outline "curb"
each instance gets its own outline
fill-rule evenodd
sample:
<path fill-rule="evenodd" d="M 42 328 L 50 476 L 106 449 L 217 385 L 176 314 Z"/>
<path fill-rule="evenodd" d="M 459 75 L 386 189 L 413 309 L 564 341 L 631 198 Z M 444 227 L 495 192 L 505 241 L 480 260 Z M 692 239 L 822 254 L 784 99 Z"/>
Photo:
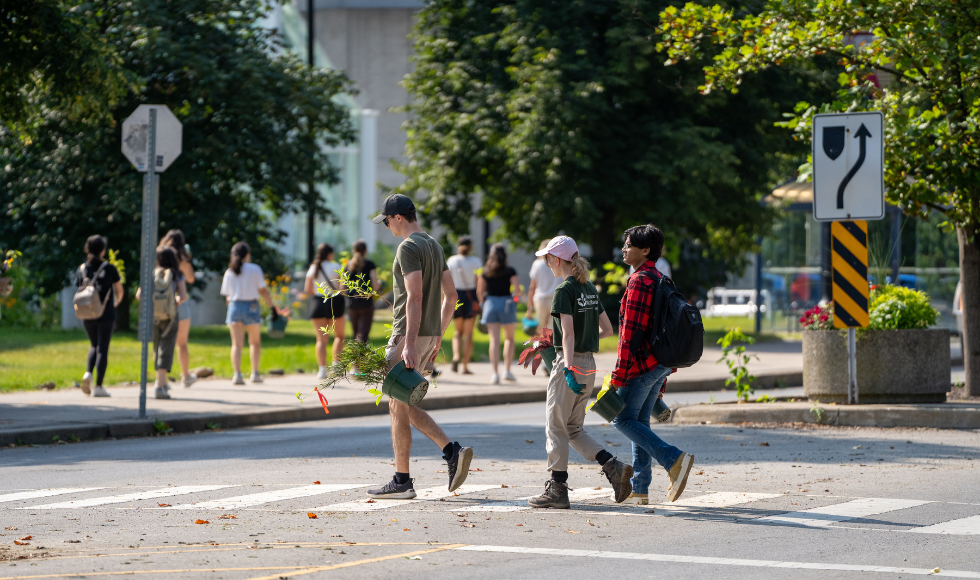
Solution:
<path fill-rule="evenodd" d="M 667 378 L 667 393 L 732 390 L 726 384 L 727 377 L 714 379 L 695 379 L 689 380 Z M 790 387 L 801 386 L 803 382 L 802 372 L 778 373 L 757 376 L 752 388 L 759 389 L 772 389 L 782 387 Z"/>
<path fill-rule="evenodd" d="M 805 423 L 835 426 L 896 427 L 922 427 L 942 429 L 980 429 L 980 405 L 965 403 L 950 403 L 915 405 L 819 405 L 808 403 L 757 403 L 737 404 L 725 403 L 721 404 L 684 406 L 675 409 L 672 421 L 681 424 L 754 423 Z"/>
<path fill-rule="evenodd" d="M 154 425 L 156 419 L 164 420 L 175 433 L 186 433 L 207 430 L 207 423 L 218 424 L 222 430 L 228 429 L 321 420 L 329 418 L 344 418 L 388 414 L 388 403 L 386 399 L 376 406 L 372 401 L 331 404 L 329 416 L 325 415 L 320 405 L 309 405 L 299 408 L 285 408 L 276 410 L 233 414 L 223 413 L 192 415 L 182 414 L 142 419 L 102 422 L 88 422 L 66 423 L 49 427 L 15 429 L 0 431 L 0 446 L 54 443 L 57 439 L 67 442 L 99 440 L 109 438 L 144 437 L 154 435 L 156 431 Z M 434 410 L 505 404 L 513 404 L 545 401 L 547 392 L 543 389 L 501 393 L 476 393 L 427 398 L 418 406 L 426 410 Z"/>

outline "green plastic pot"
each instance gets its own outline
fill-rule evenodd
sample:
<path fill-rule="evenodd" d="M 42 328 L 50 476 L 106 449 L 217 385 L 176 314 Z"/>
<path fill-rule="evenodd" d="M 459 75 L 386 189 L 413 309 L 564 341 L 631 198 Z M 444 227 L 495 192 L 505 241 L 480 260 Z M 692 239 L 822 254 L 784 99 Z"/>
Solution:
<path fill-rule="evenodd" d="M 662 398 L 658 398 L 654 405 L 652 415 L 656 421 L 661 423 L 669 421 L 672 413 L 668 405 L 664 402 Z"/>
<path fill-rule="evenodd" d="M 610 422 L 614 420 L 625 407 L 625 403 L 614 389 L 611 389 L 595 402 L 591 409 L 596 412 L 606 420 Z"/>
<path fill-rule="evenodd" d="M 557 356 L 557 352 L 555 347 L 550 347 L 540 352 L 542 363 L 545 369 L 550 376 L 553 366 L 554 362 Z"/>
<path fill-rule="evenodd" d="M 426 394 L 429 384 L 423 376 L 414 369 L 407 369 L 403 361 L 399 361 L 388 373 L 382 385 L 382 392 L 392 398 L 402 402 L 410 406 L 414 406 L 422 400 Z"/>
<path fill-rule="evenodd" d="M 267 333 L 270 338 L 282 338 L 285 336 L 285 332 L 289 319 L 283 316 L 280 316 L 274 320 L 270 316 L 267 323 Z"/>

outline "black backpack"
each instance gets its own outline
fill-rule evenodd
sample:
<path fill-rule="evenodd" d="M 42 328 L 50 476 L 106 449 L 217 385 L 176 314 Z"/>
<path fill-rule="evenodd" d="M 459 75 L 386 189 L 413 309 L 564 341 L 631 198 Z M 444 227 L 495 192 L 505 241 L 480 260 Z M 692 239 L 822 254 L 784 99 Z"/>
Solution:
<path fill-rule="evenodd" d="M 704 328 L 699 309 L 688 303 L 669 277 L 661 276 L 654 293 L 651 327 L 648 331 L 647 340 L 653 355 L 661 366 L 676 368 L 684 368 L 692 366 L 699 361 L 703 353 Z"/>

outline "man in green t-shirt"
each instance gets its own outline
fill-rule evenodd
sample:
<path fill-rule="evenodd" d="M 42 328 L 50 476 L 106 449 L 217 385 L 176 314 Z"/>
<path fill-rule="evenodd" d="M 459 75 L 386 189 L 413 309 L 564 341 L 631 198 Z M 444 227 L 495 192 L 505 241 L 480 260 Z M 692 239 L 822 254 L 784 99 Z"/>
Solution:
<path fill-rule="evenodd" d="M 385 352 L 389 371 L 401 360 L 407 369 L 417 368 L 421 374 L 429 374 L 456 306 L 457 294 L 441 246 L 421 228 L 417 221 L 415 204 L 405 195 L 395 194 L 387 198 L 379 215 L 372 220 L 377 224 L 384 223 L 394 236 L 404 238 L 397 248 L 393 267 L 394 289 L 393 332 Z M 456 490 L 466 479 L 473 454 L 472 449 L 450 440 L 436 422 L 423 410 L 389 398 L 396 472 L 392 480 L 380 488 L 367 490 L 372 498 L 411 499 L 416 496 L 409 469 L 413 425 L 441 448 L 448 465 L 450 491 Z"/>
<path fill-rule="evenodd" d="M 599 463 L 614 492 L 614 498 L 617 503 L 624 501 L 631 492 L 632 467 L 617 460 L 584 430 L 586 407 L 595 383 L 596 367 L 594 353 L 598 351 L 599 339 L 613 334 L 612 326 L 600 302 L 596 289 L 588 279 L 589 267 L 587 261 L 579 255 L 577 245 L 569 236 L 559 236 L 552 239 L 545 248 L 537 252 L 556 276 L 565 280 L 555 289 L 551 310 L 554 321 L 554 344 L 558 353 L 553 364 L 546 397 L 546 420 L 548 468 L 551 473 L 544 494 L 527 500 L 532 507 L 568 509 L 570 505 L 568 495 L 568 475 L 569 445 L 585 459 Z"/>

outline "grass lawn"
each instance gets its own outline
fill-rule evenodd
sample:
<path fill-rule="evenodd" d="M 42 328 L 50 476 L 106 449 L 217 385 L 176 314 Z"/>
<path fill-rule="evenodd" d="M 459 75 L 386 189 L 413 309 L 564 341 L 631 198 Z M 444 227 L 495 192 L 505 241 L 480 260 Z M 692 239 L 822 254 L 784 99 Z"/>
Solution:
<path fill-rule="evenodd" d="M 90 346 L 83 330 L 36 330 L 4 327 L 0 333 L 0 392 L 31 389 L 42 383 L 53 382 L 60 388 L 66 388 L 81 380 Z M 262 371 L 280 367 L 290 373 L 302 368 L 306 372 L 316 372 L 313 327 L 308 321 L 295 320 L 290 323 L 284 338 L 276 340 L 263 335 L 261 366 Z M 192 327 L 190 338 L 191 367 L 213 367 L 216 375 L 230 378 L 232 374 L 229 356 L 230 340 L 227 327 L 217 326 Z M 135 332 L 114 334 L 111 343 L 105 385 L 111 385 L 139 380 L 140 345 Z M 751 328 L 751 320 L 740 317 L 705 319 L 706 334 L 705 345 L 710 347 L 730 326 L 741 326 L 745 331 Z M 386 312 L 379 311 L 372 329 L 371 340 L 376 347 L 386 343 Z M 488 361 L 489 337 L 476 331 L 474 335 L 474 360 Z M 446 364 L 452 359 L 452 326 L 443 341 L 440 361 Z M 610 337 L 600 341 L 600 352 L 615 351 L 617 337 Z M 516 336 L 516 356 L 528 339 L 518 324 Z M 247 347 L 243 355 L 243 369 L 251 368 Z M 179 366 L 175 360 L 171 376 L 179 376 Z M 762 335 L 759 340 L 779 340 L 775 335 Z M 152 382 L 152 346 L 149 363 Z"/>

